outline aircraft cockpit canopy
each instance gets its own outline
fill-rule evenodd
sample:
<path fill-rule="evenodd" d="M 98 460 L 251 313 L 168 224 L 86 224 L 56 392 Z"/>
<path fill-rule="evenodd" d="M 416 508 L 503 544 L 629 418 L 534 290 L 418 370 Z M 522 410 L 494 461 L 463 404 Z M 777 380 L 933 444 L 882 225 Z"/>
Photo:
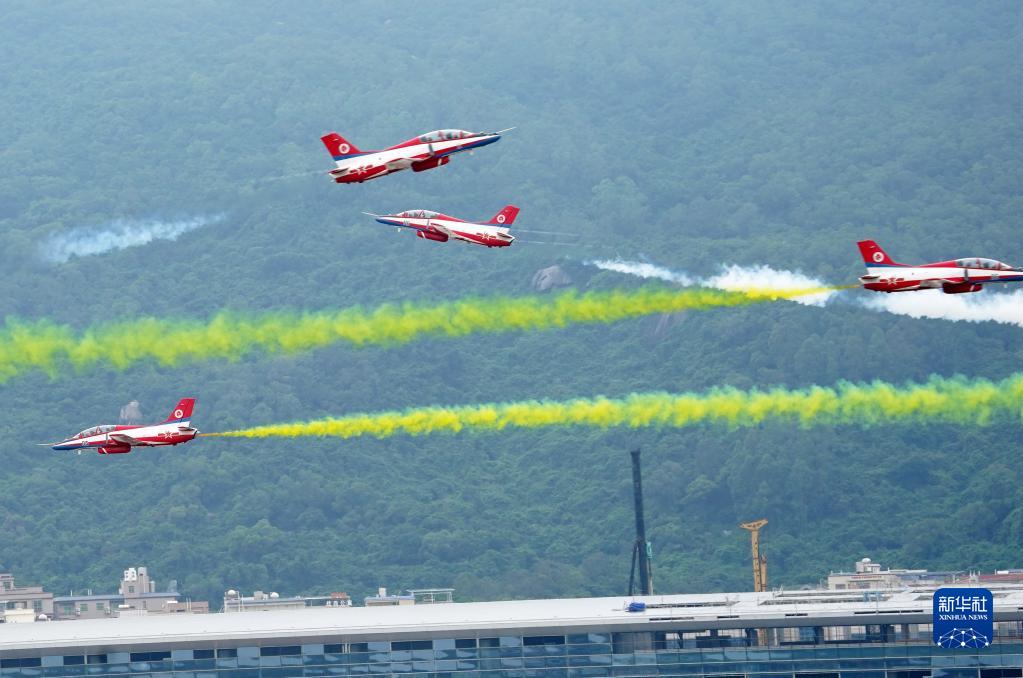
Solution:
<path fill-rule="evenodd" d="M 430 132 L 419 137 L 419 141 L 423 143 L 433 143 L 441 141 L 464 139 L 475 136 L 475 133 L 463 130 L 451 129 L 446 129 Z"/>
<path fill-rule="evenodd" d="M 96 426 L 82 431 L 73 437 L 77 439 L 86 438 L 116 430 L 116 425 L 102 425 L 100 426 Z"/>
<path fill-rule="evenodd" d="M 965 258 L 954 261 L 957 267 L 994 270 L 1016 270 L 1015 268 L 1007 264 L 992 259 L 982 258 Z"/>
<path fill-rule="evenodd" d="M 437 217 L 439 213 L 427 210 L 409 210 L 400 213 L 396 216 L 406 218 L 431 219 Z"/>

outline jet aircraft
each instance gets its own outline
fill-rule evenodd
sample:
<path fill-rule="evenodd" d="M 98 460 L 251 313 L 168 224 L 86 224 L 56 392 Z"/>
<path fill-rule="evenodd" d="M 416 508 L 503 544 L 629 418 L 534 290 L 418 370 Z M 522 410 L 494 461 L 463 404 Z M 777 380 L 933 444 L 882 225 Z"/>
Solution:
<path fill-rule="evenodd" d="M 159 424 L 138 426 L 134 425 L 100 425 L 85 430 L 58 443 L 49 443 L 43 444 L 59 451 L 76 450 L 80 454 L 82 449 L 93 449 L 100 454 L 115 454 L 128 453 L 135 447 L 169 446 L 187 442 L 195 438 L 199 432 L 190 426 L 190 419 L 195 402 L 195 398 L 182 398 L 164 422 Z"/>
<path fill-rule="evenodd" d="M 451 239 L 459 240 L 488 247 L 509 247 L 516 238 L 508 232 L 520 210 L 515 205 L 508 205 L 487 222 L 470 222 L 433 211 L 423 210 L 410 210 L 391 215 L 366 214 L 375 218 L 378 223 L 413 229 L 417 237 L 440 242 L 445 242 Z"/>
<path fill-rule="evenodd" d="M 1023 270 L 993 259 L 979 258 L 965 258 L 913 266 L 897 263 L 873 240 L 865 240 L 857 243 L 867 269 L 867 274 L 859 278 L 863 287 L 874 291 L 891 292 L 912 291 L 926 289 L 941 289 L 948 294 L 980 292 L 984 284 L 1023 281 Z"/>
<path fill-rule="evenodd" d="M 452 154 L 477 148 L 496 142 L 507 129 L 494 133 L 446 129 L 426 133 L 385 149 L 373 151 L 362 151 L 334 131 L 320 138 L 336 163 L 336 168 L 328 172 L 336 183 L 358 183 L 410 168 L 417 173 L 448 164 Z"/>

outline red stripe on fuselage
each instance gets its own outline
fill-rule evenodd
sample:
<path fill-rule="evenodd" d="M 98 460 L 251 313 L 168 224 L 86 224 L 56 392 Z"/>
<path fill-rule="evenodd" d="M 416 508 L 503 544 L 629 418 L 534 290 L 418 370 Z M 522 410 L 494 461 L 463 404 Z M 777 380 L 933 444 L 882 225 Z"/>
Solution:
<path fill-rule="evenodd" d="M 467 233 L 453 231 L 453 233 L 474 243 L 490 247 L 503 247 L 508 246 L 512 243 L 510 241 L 506 241 L 495 236 L 491 236 L 479 234 Z"/>

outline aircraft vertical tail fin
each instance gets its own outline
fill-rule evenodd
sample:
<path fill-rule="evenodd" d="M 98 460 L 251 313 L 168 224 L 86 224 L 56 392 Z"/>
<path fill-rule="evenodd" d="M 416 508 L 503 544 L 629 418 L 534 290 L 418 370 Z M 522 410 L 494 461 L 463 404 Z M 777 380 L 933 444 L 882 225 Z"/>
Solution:
<path fill-rule="evenodd" d="M 196 398 L 182 398 L 168 417 L 163 423 L 170 423 L 187 420 L 191 418 Z"/>
<path fill-rule="evenodd" d="M 513 205 L 507 205 L 488 222 L 486 223 L 501 226 L 511 226 L 520 210 L 519 208 Z"/>
<path fill-rule="evenodd" d="M 864 240 L 857 243 L 864 262 L 867 267 L 876 266 L 907 266 L 904 264 L 900 264 L 891 259 L 889 255 L 873 240 Z"/>
<path fill-rule="evenodd" d="M 334 131 L 320 138 L 322 142 L 328 151 L 335 160 L 341 160 L 348 157 L 360 154 L 362 152 L 356 147 Z"/>

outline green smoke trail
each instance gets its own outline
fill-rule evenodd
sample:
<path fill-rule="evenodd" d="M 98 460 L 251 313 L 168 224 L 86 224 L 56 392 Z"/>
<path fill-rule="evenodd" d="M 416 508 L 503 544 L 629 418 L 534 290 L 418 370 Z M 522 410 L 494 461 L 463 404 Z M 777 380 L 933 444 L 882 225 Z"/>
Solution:
<path fill-rule="evenodd" d="M 715 388 L 703 393 L 641 393 L 615 399 L 602 397 L 557 401 L 532 401 L 447 407 L 429 407 L 338 417 L 305 422 L 263 426 L 208 435 L 254 438 L 315 436 L 349 438 L 363 437 L 387 438 L 398 434 L 417 435 L 470 431 L 499 431 L 510 428 L 531 429 L 572 426 L 644 428 L 648 427 L 679 428 L 702 424 L 718 424 L 730 427 L 752 426 L 769 421 L 787 422 L 806 427 L 825 425 L 877 425 L 891 423 L 950 423 L 964 425 L 984 425 L 998 420 L 1017 421 L 1023 420 L 1023 373 L 1000 380 L 932 377 L 925 382 L 899 386 L 879 381 L 861 384 L 842 382 L 833 387 L 816 386 L 804 389 L 739 390 L 732 388 Z"/>
<path fill-rule="evenodd" d="M 599 291 L 582 294 L 570 292 L 547 296 L 473 298 L 432 304 L 384 305 L 368 310 L 357 307 L 330 311 L 310 312 L 274 311 L 262 313 L 221 312 L 208 321 L 146 318 L 93 326 L 80 333 L 67 326 L 43 321 L 29 322 L 7 319 L 0 333 L 0 383 L 31 369 L 43 370 L 53 378 L 68 366 L 79 369 L 95 366 L 108 366 L 120 370 L 146 360 L 169 366 L 211 359 L 237 359 L 256 349 L 271 353 L 297 353 L 344 341 L 357 346 L 402 344 L 425 337 L 459 337 L 482 332 L 491 333 L 558 328 L 574 324 L 608 323 L 651 314 L 738 306 L 822 292 L 822 288 L 804 289 L 752 289 L 741 292 L 701 289 L 642 288 L 634 290 Z"/>

